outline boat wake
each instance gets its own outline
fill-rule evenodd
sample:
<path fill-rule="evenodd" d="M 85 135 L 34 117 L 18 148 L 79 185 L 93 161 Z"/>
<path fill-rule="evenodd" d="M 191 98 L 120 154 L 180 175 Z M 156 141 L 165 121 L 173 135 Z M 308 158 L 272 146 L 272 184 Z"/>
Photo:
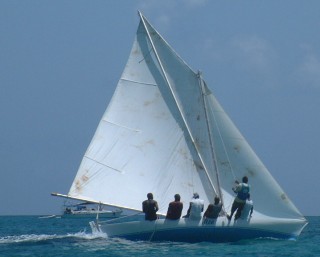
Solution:
<path fill-rule="evenodd" d="M 55 234 L 51 235 L 43 234 L 39 235 L 35 234 L 30 234 L 14 236 L 10 236 L 0 237 L 0 245 L 2 244 L 27 243 L 34 243 L 47 241 L 54 240 L 63 240 L 67 239 L 72 240 L 91 240 L 96 239 L 107 238 L 107 234 L 100 232 L 91 233 L 81 232 L 77 232 L 79 233 L 74 233 L 63 235 L 57 235 Z"/>

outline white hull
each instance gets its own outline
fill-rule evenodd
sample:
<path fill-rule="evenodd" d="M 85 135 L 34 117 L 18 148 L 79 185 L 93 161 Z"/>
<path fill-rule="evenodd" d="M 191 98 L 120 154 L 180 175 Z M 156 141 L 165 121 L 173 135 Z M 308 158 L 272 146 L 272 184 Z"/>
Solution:
<path fill-rule="evenodd" d="M 282 219 L 270 218 L 266 220 L 260 219 L 253 219 L 249 221 L 243 220 L 233 221 L 228 221 L 226 217 L 221 217 L 216 220 L 211 220 L 208 222 L 201 220 L 180 219 L 175 221 L 162 219 L 154 221 L 136 221 L 110 224 L 102 223 L 98 221 L 90 223 L 93 231 L 98 231 L 106 233 L 110 237 L 117 237 L 132 240 L 163 241 L 191 242 L 192 243 L 205 241 L 210 242 L 230 242 L 247 239 L 262 238 L 272 238 L 293 239 L 297 238 L 307 223 L 306 219 Z"/>
<path fill-rule="evenodd" d="M 62 215 L 64 216 L 62 217 L 70 217 L 75 218 L 90 217 L 94 218 L 98 215 L 99 218 L 117 218 L 121 216 L 122 211 L 104 211 L 89 210 L 85 211 L 71 211 L 70 213 Z"/>

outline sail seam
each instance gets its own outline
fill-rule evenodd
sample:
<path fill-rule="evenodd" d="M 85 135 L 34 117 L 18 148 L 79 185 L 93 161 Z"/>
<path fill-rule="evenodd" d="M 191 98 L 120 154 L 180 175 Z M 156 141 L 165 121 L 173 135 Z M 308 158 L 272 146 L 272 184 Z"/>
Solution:
<path fill-rule="evenodd" d="M 112 125 L 126 129 L 132 131 L 137 132 L 141 132 L 141 130 L 136 129 L 128 127 L 121 125 L 118 124 L 107 120 L 102 118 L 101 121 L 102 121 L 106 123 L 112 124 Z"/>
<path fill-rule="evenodd" d="M 144 82 L 131 80 L 129 79 L 121 78 L 120 80 L 131 82 L 138 84 L 148 85 L 153 86 L 157 86 L 157 84 Z"/>
<path fill-rule="evenodd" d="M 122 171 L 112 167 L 96 160 L 86 155 L 84 155 L 84 158 L 86 158 L 96 163 L 109 168 L 120 173 L 122 173 Z"/>

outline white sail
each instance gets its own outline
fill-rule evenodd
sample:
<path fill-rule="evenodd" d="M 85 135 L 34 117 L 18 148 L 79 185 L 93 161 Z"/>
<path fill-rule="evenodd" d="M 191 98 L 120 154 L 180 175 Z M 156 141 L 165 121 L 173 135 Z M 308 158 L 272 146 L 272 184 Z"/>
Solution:
<path fill-rule="evenodd" d="M 194 72 L 174 51 L 141 14 L 141 19 L 129 58 L 111 101 L 100 122 L 96 132 L 84 156 L 69 192 L 70 197 L 96 201 L 129 209 L 141 210 L 141 202 L 145 199 L 148 192 L 152 192 L 159 205 L 161 213 L 165 213 L 169 202 L 173 199 L 174 194 L 179 193 L 186 205 L 194 192 L 198 192 L 206 205 L 213 202 L 214 195 L 221 195 L 226 209 L 230 208 L 234 196 L 231 190 L 235 179 L 241 180 L 242 176 L 247 175 L 252 186 L 251 194 L 255 204 L 255 212 L 265 216 L 287 218 L 298 218 L 302 216 L 255 154 L 214 97 L 199 74 Z"/>
<path fill-rule="evenodd" d="M 191 94 L 199 94 L 199 89 L 191 89 L 195 84 L 198 88 L 197 76 L 185 64 L 178 60 L 174 65 L 179 71 L 164 74 L 149 38 L 149 34 L 153 35 L 158 50 L 169 58 L 178 58 L 156 32 L 149 26 L 150 33 L 146 29 L 145 24 L 141 21 L 128 62 L 118 84 L 114 95 L 101 121 L 89 147 L 83 159 L 68 195 L 72 197 L 99 201 L 112 205 L 141 210 L 141 201 L 146 198 L 147 192 L 153 192 L 160 206 L 160 211 L 165 212 L 168 204 L 172 200 L 174 193 L 179 193 L 187 202 L 196 190 L 206 202 L 211 202 L 215 193 L 207 178 L 195 149 L 192 145 L 190 137 L 172 92 L 178 95 L 177 85 L 180 76 L 187 74 L 191 82 L 190 86 L 190 103 L 192 103 Z M 173 88 L 169 88 L 167 79 L 171 80 L 170 84 Z"/>
<path fill-rule="evenodd" d="M 234 180 L 238 178 L 239 182 L 243 176 L 248 176 L 251 187 L 251 195 L 254 202 L 254 206 L 255 212 L 259 212 L 267 216 L 286 218 L 301 218 L 302 215 L 293 204 L 256 155 L 247 142 L 229 118 L 211 92 L 207 88 L 207 94 L 206 101 L 208 101 L 210 122 L 212 127 L 213 140 L 215 144 L 215 151 L 219 175 L 220 183 L 224 191 L 224 202 L 226 206 L 231 206 L 233 198 L 232 188 Z"/>

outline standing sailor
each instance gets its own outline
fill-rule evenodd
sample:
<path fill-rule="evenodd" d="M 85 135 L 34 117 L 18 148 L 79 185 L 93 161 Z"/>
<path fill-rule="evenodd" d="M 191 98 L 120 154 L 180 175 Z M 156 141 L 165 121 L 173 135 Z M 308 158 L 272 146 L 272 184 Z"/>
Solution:
<path fill-rule="evenodd" d="M 236 185 L 232 190 L 236 193 L 237 193 L 237 195 L 234 200 L 233 205 L 232 203 L 231 214 L 226 216 L 230 221 L 235 211 L 237 210 L 235 217 L 235 221 L 236 220 L 241 216 L 242 209 L 243 209 L 247 199 L 248 199 L 249 194 L 250 190 L 250 187 L 248 183 L 248 177 L 246 176 L 245 175 L 242 179 L 242 183 L 240 183 L 237 181 L 235 181 Z"/>

